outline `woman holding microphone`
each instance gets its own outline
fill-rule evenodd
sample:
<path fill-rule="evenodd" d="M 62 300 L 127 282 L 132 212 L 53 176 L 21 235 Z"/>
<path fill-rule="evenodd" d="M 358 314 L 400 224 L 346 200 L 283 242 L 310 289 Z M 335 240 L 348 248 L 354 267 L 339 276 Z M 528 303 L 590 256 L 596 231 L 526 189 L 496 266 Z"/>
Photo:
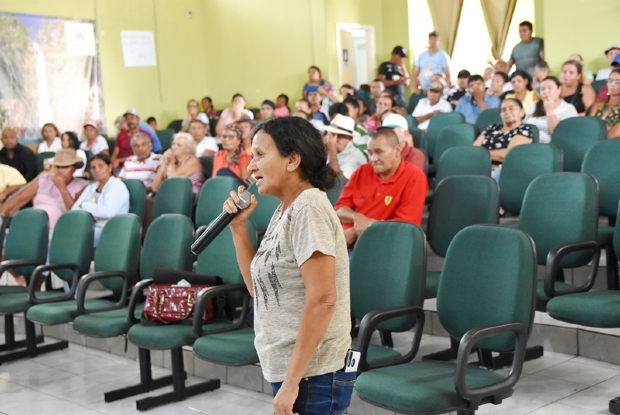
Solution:
<path fill-rule="evenodd" d="M 327 151 L 317 130 L 305 120 L 295 117 L 282 117 L 266 121 L 256 128 L 252 144 L 253 159 L 248 168 L 255 180 L 260 194 L 277 196 L 281 203 L 275 212 L 257 252 L 253 249 L 245 223 L 257 205 L 257 199 L 252 195 L 250 206 L 240 212 L 230 224 L 239 265 L 248 289 L 254 300 L 254 315 L 255 343 L 264 376 L 272 385 L 275 396 L 273 402 L 275 415 L 305 415 L 342 414 L 349 405 L 356 373 L 344 371 L 345 359 L 351 343 L 350 333 L 349 263 L 345 238 L 339 220 L 324 191 L 334 186 L 336 175 L 326 162 Z M 223 208 L 230 213 L 237 212 L 238 194 L 233 191 Z"/>

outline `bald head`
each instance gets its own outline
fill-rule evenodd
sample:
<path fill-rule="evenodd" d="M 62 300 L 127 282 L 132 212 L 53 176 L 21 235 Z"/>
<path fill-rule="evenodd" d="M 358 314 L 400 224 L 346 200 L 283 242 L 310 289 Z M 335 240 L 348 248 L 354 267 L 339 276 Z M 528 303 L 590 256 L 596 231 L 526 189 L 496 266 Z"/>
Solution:
<path fill-rule="evenodd" d="M 5 127 L 2 131 L 1 137 L 4 147 L 8 150 L 13 150 L 17 146 L 18 142 L 18 138 L 16 129 L 12 127 Z"/>

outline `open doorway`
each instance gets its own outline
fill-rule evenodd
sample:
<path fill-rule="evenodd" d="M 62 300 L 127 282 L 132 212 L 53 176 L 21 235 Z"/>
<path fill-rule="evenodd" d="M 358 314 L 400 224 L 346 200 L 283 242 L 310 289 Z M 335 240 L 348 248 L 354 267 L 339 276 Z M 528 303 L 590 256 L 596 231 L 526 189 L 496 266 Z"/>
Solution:
<path fill-rule="evenodd" d="M 353 24 L 337 23 L 336 27 L 337 43 L 338 66 L 340 83 L 337 87 L 338 88 L 343 84 L 349 84 L 353 86 L 357 89 L 363 84 L 369 84 L 375 77 L 374 73 L 376 65 L 375 58 L 374 27 Z"/>

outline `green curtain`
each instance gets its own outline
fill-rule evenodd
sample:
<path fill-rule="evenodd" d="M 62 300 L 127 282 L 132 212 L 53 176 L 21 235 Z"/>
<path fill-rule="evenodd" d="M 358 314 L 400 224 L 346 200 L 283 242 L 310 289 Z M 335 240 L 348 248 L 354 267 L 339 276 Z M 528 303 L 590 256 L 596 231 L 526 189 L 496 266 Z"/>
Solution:
<path fill-rule="evenodd" d="M 503 54 L 509 28 L 511 23 L 517 0 L 480 0 L 480 2 L 485 18 L 489 35 L 492 43 L 492 54 L 495 59 L 500 59 Z"/>
<path fill-rule="evenodd" d="M 462 8 L 463 0 L 427 0 L 433 22 L 434 30 L 438 32 L 442 40 L 441 49 L 445 51 L 448 55 L 452 56 Z"/>

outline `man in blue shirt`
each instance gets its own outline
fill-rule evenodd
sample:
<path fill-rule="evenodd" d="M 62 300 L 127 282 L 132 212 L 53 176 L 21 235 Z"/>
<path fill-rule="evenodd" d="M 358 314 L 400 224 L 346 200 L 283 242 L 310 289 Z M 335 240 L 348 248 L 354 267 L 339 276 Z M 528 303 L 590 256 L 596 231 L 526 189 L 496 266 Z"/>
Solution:
<path fill-rule="evenodd" d="M 434 31 L 429 34 L 429 49 L 419 55 L 415 65 L 415 69 L 413 79 L 414 83 L 413 88 L 415 93 L 419 94 L 426 90 L 431 85 L 431 79 L 434 74 L 439 74 L 450 84 L 451 80 L 449 68 L 450 60 L 448 54 L 439 48 L 441 40 L 438 33 Z"/>
<path fill-rule="evenodd" d="M 455 111 L 463 114 L 467 123 L 474 124 L 478 115 L 483 111 L 489 108 L 498 108 L 500 105 L 500 98 L 489 94 L 487 95 L 483 77 L 479 75 L 471 75 L 468 81 L 469 94 L 459 99 Z"/>

